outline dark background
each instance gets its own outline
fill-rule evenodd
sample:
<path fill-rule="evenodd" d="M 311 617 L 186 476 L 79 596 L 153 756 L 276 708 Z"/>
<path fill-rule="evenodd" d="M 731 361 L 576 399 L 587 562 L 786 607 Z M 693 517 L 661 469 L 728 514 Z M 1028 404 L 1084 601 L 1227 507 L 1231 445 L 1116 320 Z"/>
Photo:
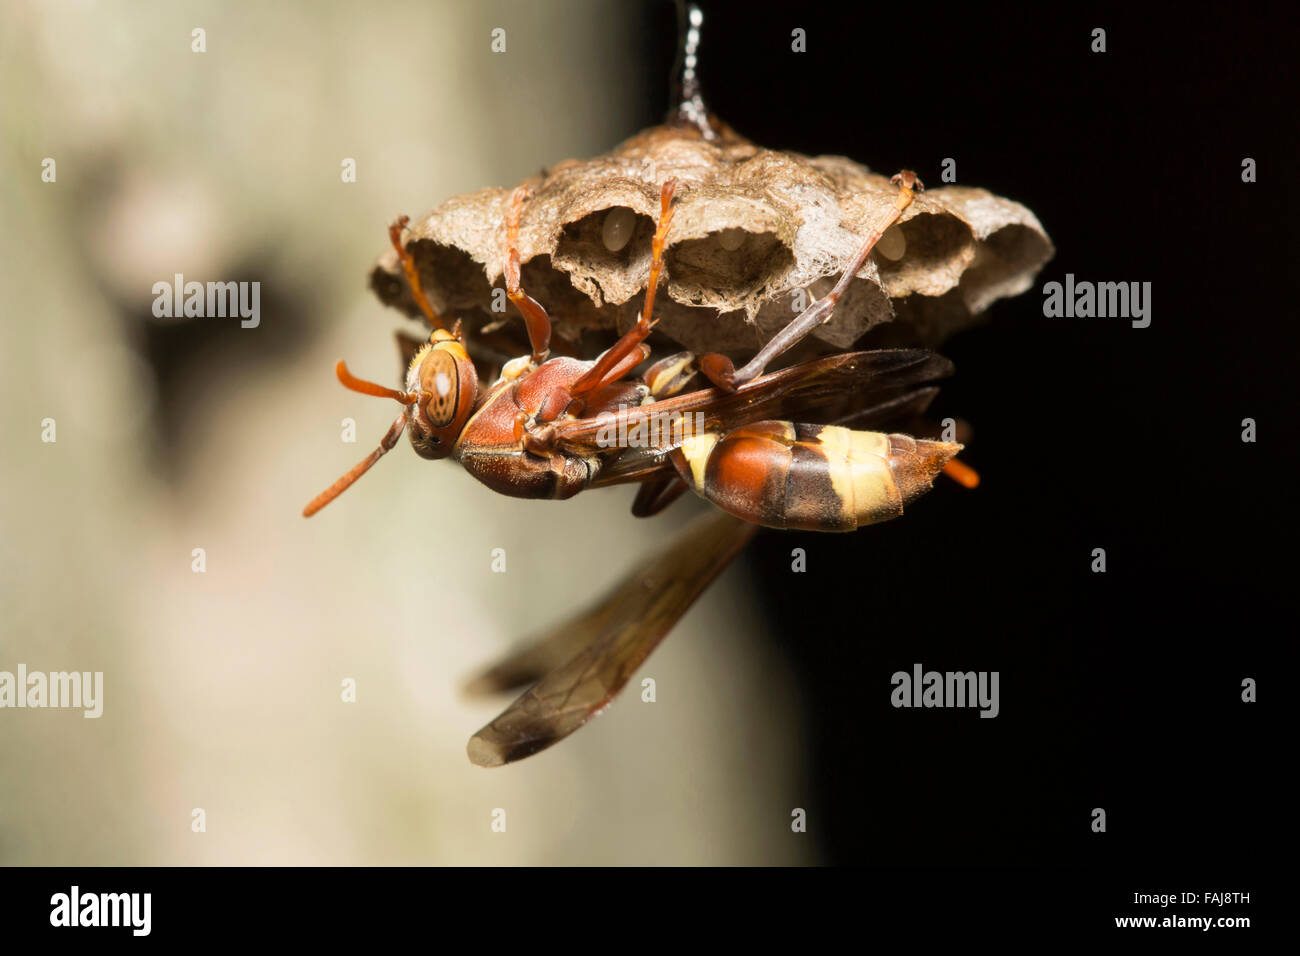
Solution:
<path fill-rule="evenodd" d="M 988 325 L 957 335 L 942 350 L 958 367 L 931 411 L 970 420 L 975 436 L 964 456 L 984 477 L 974 493 L 944 481 L 901 520 L 848 535 L 764 533 L 744 560 L 759 583 L 773 632 L 802 686 L 815 789 L 809 825 L 830 861 L 878 864 L 1050 863 L 1164 867 L 1193 862 L 1249 868 L 1267 842 L 1279 751 L 1273 730 L 1282 694 L 1276 651 L 1295 634 L 1289 576 L 1294 563 L 1293 387 L 1297 349 L 1292 278 L 1296 103 L 1290 15 L 1235 6 L 1146 13 L 1125 9 L 991 11 L 980 4 L 930 8 L 706 3 L 700 70 L 707 104 L 741 133 L 768 147 L 847 155 L 885 173 L 909 166 L 937 186 L 943 158 L 957 159 L 957 180 L 1021 201 L 1036 213 L 1058 249 L 1030 292 L 993 305 Z M 893 709 L 889 676 L 920 661 L 928 670 L 1000 670 L 1001 716 L 987 721 L 973 711 Z M 1135 330 L 1126 319 L 1045 319 L 1041 286 L 1070 272 L 1079 280 L 1152 282 L 1152 325 Z M 673 11 L 668 3 L 646 12 L 650 63 L 672 60 Z M 656 121 L 669 93 L 649 74 L 644 124 Z M 1241 702 L 1242 678 L 1258 680 L 1260 702 Z M 791 573 L 793 547 L 807 550 L 808 573 Z M 1258 443 L 1240 441 L 1244 417 L 1257 419 Z M 807 30 L 807 53 L 790 51 L 790 30 Z M 1107 810 L 1107 833 L 1090 831 L 1092 808 Z M 1242 158 L 1256 159 L 1258 182 L 1242 183 Z M 1107 52 L 1091 53 L 1093 27 L 1106 29 Z M 1107 573 L 1090 571 L 1094 547 L 1106 549 Z"/>

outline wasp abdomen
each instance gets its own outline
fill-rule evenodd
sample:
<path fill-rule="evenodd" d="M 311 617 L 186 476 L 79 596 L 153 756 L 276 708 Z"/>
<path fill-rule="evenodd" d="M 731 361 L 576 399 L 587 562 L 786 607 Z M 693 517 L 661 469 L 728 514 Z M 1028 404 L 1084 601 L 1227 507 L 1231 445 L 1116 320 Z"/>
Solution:
<path fill-rule="evenodd" d="M 901 515 L 904 505 L 928 490 L 944 464 L 962 448 L 959 444 L 914 439 L 907 435 L 855 430 L 842 427 L 769 421 L 756 423 L 724 433 L 713 433 L 692 437 L 672 453 L 673 463 L 698 494 L 734 516 L 771 528 L 828 531 L 846 531 Z"/>

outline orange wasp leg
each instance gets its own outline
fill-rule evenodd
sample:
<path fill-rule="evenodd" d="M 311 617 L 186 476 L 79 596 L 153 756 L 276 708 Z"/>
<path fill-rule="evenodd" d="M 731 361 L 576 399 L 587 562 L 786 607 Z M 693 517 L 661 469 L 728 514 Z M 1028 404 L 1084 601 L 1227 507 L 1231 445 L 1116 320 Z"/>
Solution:
<path fill-rule="evenodd" d="M 402 215 L 389 227 L 389 236 L 410 287 L 413 299 L 431 325 L 436 329 L 446 329 L 446 324 L 432 307 L 422 289 L 418 271 L 413 258 L 401 240 L 401 234 L 409 222 L 409 217 Z"/>
<path fill-rule="evenodd" d="M 599 358 L 593 367 L 571 385 L 568 391 L 572 397 L 579 398 L 619 379 L 640 361 L 627 365 L 628 357 L 639 353 L 638 347 L 648 337 L 656 322 L 653 318 L 653 307 L 659 278 L 663 263 L 663 249 L 673 215 L 672 199 L 676 185 L 674 180 L 668 180 L 662 185 L 660 217 L 652 243 L 652 258 L 643 308 L 636 324 L 617 342 Z"/>
<path fill-rule="evenodd" d="M 866 261 L 869 254 L 884 233 L 913 202 L 916 191 L 923 191 L 924 185 L 913 172 L 904 170 L 891 178 L 891 182 L 899 186 L 899 194 L 893 206 L 881 217 L 845 268 L 840 279 L 831 292 L 807 308 L 775 336 L 743 367 L 736 369 L 730 359 L 718 353 L 710 353 L 700 357 L 699 368 L 715 386 L 729 392 L 763 374 L 769 364 L 830 318 L 834 308 Z"/>
<path fill-rule="evenodd" d="M 523 204 L 528 192 L 526 186 L 519 186 L 513 193 L 508 207 L 506 224 L 507 252 L 505 271 L 508 298 L 516 305 L 524 319 L 532 351 L 531 360 L 536 365 L 542 364 L 548 357 L 552 326 L 548 313 L 541 305 L 522 290 L 520 255 L 518 248 L 519 222 Z"/>
<path fill-rule="evenodd" d="M 980 477 L 977 471 L 966 464 L 954 458 L 947 461 L 944 465 L 942 470 L 945 475 L 967 489 L 975 489 L 980 483 Z"/>

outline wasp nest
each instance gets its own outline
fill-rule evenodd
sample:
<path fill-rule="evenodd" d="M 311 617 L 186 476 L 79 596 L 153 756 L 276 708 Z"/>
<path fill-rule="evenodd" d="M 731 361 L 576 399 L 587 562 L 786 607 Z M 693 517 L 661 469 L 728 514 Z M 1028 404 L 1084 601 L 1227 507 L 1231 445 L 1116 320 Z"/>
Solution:
<path fill-rule="evenodd" d="M 631 325 L 643 300 L 662 182 L 676 179 L 676 209 L 665 253 L 666 294 L 657 298 L 658 331 L 693 351 L 755 351 L 802 308 L 830 289 L 875 221 L 894 203 L 898 190 L 883 176 L 843 157 L 811 157 L 763 149 L 721 126 L 721 136 L 707 136 L 694 126 L 662 126 L 643 131 L 601 157 L 562 162 L 527 183 L 532 191 L 522 213 L 519 241 L 524 289 L 549 310 L 558 340 L 581 353 Z M 1026 291 L 1054 248 L 1032 211 L 977 188 L 945 186 L 921 193 L 877 246 L 829 321 L 814 333 L 821 349 L 849 347 L 880 325 L 876 339 L 932 345 L 966 325 L 994 300 Z M 522 332 L 518 316 L 492 288 L 503 286 L 506 206 L 511 189 L 491 188 L 449 199 L 406 234 L 425 289 L 441 314 L 463 319 L 471 330 L 496 325 Z M 383 301 L 413 316 L 419 314 L 391 249 L 372 270 L 371 286 Z"/>

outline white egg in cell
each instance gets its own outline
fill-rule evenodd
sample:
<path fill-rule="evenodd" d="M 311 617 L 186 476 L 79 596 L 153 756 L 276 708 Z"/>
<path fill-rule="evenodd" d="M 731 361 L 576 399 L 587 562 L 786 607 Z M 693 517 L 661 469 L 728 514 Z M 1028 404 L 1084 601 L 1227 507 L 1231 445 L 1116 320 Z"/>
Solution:
<path fill-rule="evenodd" d="M 627 245 L 631 238 L 636 224 L 636 215 L 632 210 L 626 207 L 614 207 L 609 209 L 604 219 L 602 230 L 602 241 L 607 250 L 611 252 L 619 252 Z"/>

